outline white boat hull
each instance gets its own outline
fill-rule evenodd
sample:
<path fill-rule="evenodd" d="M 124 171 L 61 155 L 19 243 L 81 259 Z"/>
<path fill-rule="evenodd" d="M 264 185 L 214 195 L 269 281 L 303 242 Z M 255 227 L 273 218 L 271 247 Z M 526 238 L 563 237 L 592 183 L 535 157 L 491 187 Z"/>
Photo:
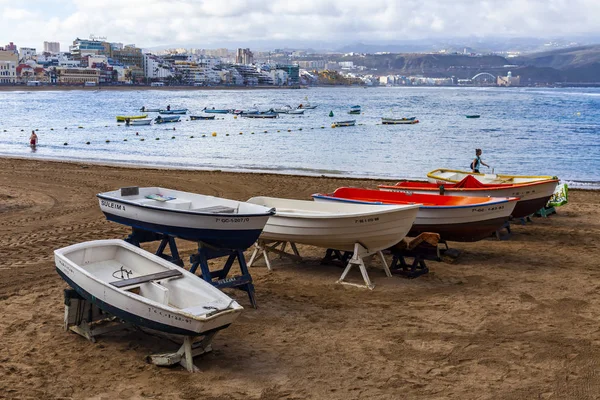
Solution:
<path fill-rule="evenodd" d="M 249 247 L 256 241 L 269 217 L 274 211 L 266 208 L 232 200 L 161 188 L 139 188 L 139 194 L 132 196 L 122 196 L 119 190 L 98 194 L 99 204 L 102 211 L 109 220 L 140 229 L 167 234 L 189 240 L 200 241 L 219 248 L 234 249 L 245 249 Z M 144 197 L 157 193 L 176 198 L 163 202 Z M 214 207 L 221 207 L 230 208 L 229 212 L 209 211 Z"/>
<path fill-rule="evenodd" d="M 248 202 L 276 208 L 276 214 L 270 217 L 260 237 L 265 240 L 285 241 L 345 251 L 353 251 L 356 243 L 359 243 L 370 252 L 374 252 L 391 247 L 401 241 L 409 231 L 417 214 L 418 206 L 379 206 L 321 203 L 309 201 L 281 199 L 265 197 L 256 197 L 248 200 Z"/>
<path fill-rule="evenodd" d="M 129 123 L 130 126 L 136 126 L 151 125 L 152 119 L 140 119 L 138 120 L 131 120 Z"/>
<path fill-rule="evenodd" d="M 100 240 L 73 245 L 55 251 L 55 262 L 57 271 L 61 277 L 82 296 L 105 311 L 133 324 L 173 334 L 194 336 L 225 328 L 237 318 L 243 308 L 233 300 L 210 284 L 184 269 L 146 251 L 121 240 Z M 115 287 L 109 282 L 118 281 L 119 267 L 130 270 L 133 278 L 151 273 L 175 270 L 181 272 L 181 277 L 150 282 L 145 282 L 136 287 L 134 291 Z"/>

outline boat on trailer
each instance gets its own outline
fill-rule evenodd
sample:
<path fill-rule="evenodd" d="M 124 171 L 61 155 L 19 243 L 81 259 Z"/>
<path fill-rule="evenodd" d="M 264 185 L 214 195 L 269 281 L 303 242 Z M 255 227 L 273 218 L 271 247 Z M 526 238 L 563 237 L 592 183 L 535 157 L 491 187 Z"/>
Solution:
<path fill-rule="evenodd" d="M 403 118 L 386 118 L 382 117 L 382 124 L 385 125 L 409 124 L 416 124 L 420 121 L 415 118 L 417 117 Z"/>
<path fill-rule="evenodd" d="M 180 117 L 179 115 L 175 116 L 166 116 L 164 117 L 159 115 L 159 116 L 154 119 L 155 123 L 159 124 L 164 123 L 178 122 L 180 121 Z"/>
<path fill-rule="evenodd" d="M 132 324 L 171 334 L 189 336 L 199 336 L 226 328 L 239 316 L 243 308 L 234 300 L 209 283 L 180 267 L 129 243 L 122 240 L 113 239 L 85 242 L 54 250 L 56 271 L 84 299 L 106 312 Z"/>
<path fill-rule="evenodd" d="M 427 194 L 412 194 L 366 189 L 344 187 L 336 189 L 332 194 L 314 194 L 313 199 L 319 202 L 324 201 L 357 204 L 388 205 L 408 205 L 419 204 L 419 210 L 409 235 L 416 236 L 425 232 L 438 233 L 442 240 L 452 241 L 469 242 L 477 241 L 488 237 L 500 229 L 509 219 L 518 199 L 514 198 L 496 198 L 480 197 L 446 196 Z"/>
<path fill-rule="evenodd" d="M 554 192 L 558 183 L 558 179 L 552 179 L 543 181 L 517 184 L 485 184 L 480 182 L 472 175 L 468 175 L 458 183 L 442 182 L 434 183 L 422 181 L 401 181 L 393 185 L 379 185 L 379 190 L 390 191 L 399 191 L 407 193 L 422 194 L 441 194 L 447 196 L 501 197 L 518 197 L 519 199 L 511 215 L 515 218 L 522 218 L 532 214 L 541 209 L 545 206 Z"/>
<path fill-rule="evenodd" d="M 355 126 L 356 120 L 350 120 L 346 121 L 342 121 L 334 122 L 332 125 L 332 127 L 344 127 Z"/>
<path fill-rule="evenodd" d="M 210 116 L 206 116 L 190 115 L 190 120 L 213 120 L 215 119 L 215 115 Z"/>
<path fill-rule="evenodd" d="M 157 232 L 184 239 L 201 242 L 217 248 L 230 249 L 247 249 L 257 240 L 270 216 L 276 213 L 273 209 L 243 202 L 210 196 L 157 187 L 132 187 L 98 194 L 99 205 L 108 220 L 136 228 L 153 232 Z"/>

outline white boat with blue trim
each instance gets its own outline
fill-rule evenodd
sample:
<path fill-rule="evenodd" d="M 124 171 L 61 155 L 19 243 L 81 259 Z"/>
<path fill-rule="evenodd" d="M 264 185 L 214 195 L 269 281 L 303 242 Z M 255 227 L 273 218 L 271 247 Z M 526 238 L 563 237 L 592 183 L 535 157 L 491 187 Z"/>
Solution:
<path fill-rule="evenodd" d="M 100 208 L 108 220 L 143 230 L 166 234 L 188 240 L 199 241 L 218 248 L 243 250 L 249 247 L 257 240 L 269 218 L 275 212 L 272 208 L 233 200 L 157 187 L 132 187 L 98 194 Z"/>
<path fill-rule="evenodd" d="M 134 246 L 122 240 L 113 239 L 85 242 L 54 250 L 57 273 L 85 299 L 106 312 L 132 324 L 175 335 L 196 336 L 211 333 L 225 328 L 235 321 L 243 309 L 237 302 L 207 282 L 188 271 L 142 249 Z"/>

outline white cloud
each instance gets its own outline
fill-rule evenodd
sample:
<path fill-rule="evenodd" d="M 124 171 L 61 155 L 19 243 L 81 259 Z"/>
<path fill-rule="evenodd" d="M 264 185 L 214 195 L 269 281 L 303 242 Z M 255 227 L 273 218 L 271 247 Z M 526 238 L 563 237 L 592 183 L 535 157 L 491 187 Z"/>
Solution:
<path fill-rule="evenodd" d="M 34 0 L 20 3 L 18 7 L 11 7 L 6 0 L 0 0 L 0 43 L 12 41 L 21 46 L 40 46 L 44 40 L 60 41 L 64 51 L 75 37 L 86 37 L 93 33 L 117 42 L 132 43 L 145 47 L 178 43 L 200 47 L 226 41 L 242 44 L 247 41 L 270 40 L 316 41 L 343 44 L 358 41 L 376 42 L 433 37 L 486 36 L 494 35 L 550 37 L 560 35 L 599 34 L 600 0 L 485 0 L 477 2 L 470 0 L 405 0 L 401 2 L 393 0 L 305 0 L 301 1 L 279 0 L 230 0 L 226 2 L 213 0 L 88 0 L 68 1 Z"/>

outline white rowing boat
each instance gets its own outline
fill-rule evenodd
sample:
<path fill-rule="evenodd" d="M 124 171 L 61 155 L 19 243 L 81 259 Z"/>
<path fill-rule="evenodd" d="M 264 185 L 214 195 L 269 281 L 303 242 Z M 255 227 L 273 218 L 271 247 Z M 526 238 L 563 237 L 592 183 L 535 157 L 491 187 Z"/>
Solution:
<path fill-rule="evenodd" d="M 156 187 L 132 187 L 98 194 L 100 208 L 108 220 L 144 230 L 166 234 L 180 238 L 202 242 L 218 248 L 231 249 L 245 249 L 251 246 L 258 238 L 270 215 L 274 214 L 274 210 L 253 204 L 216 197 Z"/>
<path fill-rule="evenodd" d="M 267 197 L 252 197 L 247 203 L 276 208 L 276 213 L 270 217 L 260 236 L 261 239 L 305 244 L 345 251 L 354 251 L 356 243 L 359 243 L 370 252 L 374 252 L 391 247 L 401 241 L 410 230 L 418 211 L 418 205 L 389 206 L 377 206 L 357 204 L 322 203 L 311 201 L 295 200 Z"/>
<path fill-rule="evenodd" d="M 238 317 L 243 308 L 234 300 L 207 282 L 184 269 L 146 251 L 119 239 L 93 241 L 76 244 L 55 251 L 55 263 L 58 274 L 85 299 L 110 314 L 130 323 L 159 331 L 178 335 L 195 336 L 212 332 L 225 328 Z"/>

